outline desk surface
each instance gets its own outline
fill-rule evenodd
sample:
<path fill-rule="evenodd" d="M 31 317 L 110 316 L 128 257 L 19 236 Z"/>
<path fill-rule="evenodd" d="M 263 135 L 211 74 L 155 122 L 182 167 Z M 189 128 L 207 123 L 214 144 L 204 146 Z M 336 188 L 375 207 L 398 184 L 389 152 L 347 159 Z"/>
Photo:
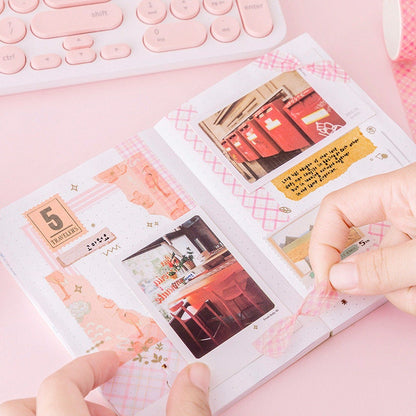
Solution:
<path fill-rule="evenodd" d="M 220 79 L 245 65 L 248 61 L 232 63 L 173 72 L 24 94 L 0 98 L 0 206 L 6 205 L 142 129 L 150 127 L 167 112 Z M 414 388 L 416 381 L 416 318 L 405 315 L 389 305 L 385 305 L 321 346 L 225 412 L 225 416 L 278 415 L 415 415 Z M 406 121 L 382 41 L 381 0 L 281 0 L 288 25 L 287 41 L 306 30 L 333 56 L 386 112 L 408 132 Z M 48 374 L 69 360 L 69 355 L 4 268 L 0 265 L 0 401 L 14 397 L 34 395 L 41 380 Z"/>

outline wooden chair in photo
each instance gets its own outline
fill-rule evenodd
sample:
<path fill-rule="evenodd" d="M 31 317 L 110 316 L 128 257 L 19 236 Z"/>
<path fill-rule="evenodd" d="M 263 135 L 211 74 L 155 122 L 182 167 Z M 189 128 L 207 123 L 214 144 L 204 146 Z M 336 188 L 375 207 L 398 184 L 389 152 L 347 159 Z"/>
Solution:
<path fill-rule="evenodd" d="M 205 301 L 201 307 L 197 310 L 190 305 L 185 298 L 169 309 L 173 318 L 173 319 L 177 321 L 199 348 L 204 349 L 201 342 L 211 340 L 216 345 L 220 345 L 217 339 L 217 335 L 222 325 L 229 327 L 227 323 L 223 319 L 214 309 L 209 300 Z M 194 331 L 196 327 L 198 330 Z"/>
<path fill-rule="evenodd" d="M 256 300 L 247 289 L 248 279 L 239 279 L 239 273 L 234 273 L 210 289 L 213 294 L 220 300 L 226 309 L 240 328 L 244 328 L 244 320 L 248 315 L 249 311 L 255 309 L 260 315 L 264 314 L 262 308 L 257 304 Z"/>

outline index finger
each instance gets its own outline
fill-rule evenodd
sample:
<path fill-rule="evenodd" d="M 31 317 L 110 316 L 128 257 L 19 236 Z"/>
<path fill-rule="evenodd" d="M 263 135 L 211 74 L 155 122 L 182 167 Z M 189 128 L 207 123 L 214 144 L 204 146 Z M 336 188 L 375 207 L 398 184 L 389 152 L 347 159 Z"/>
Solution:
<path fill-rule="evenodd" d="M 111 351 L 103 351 L 81 357 L 76 359 L 45 379 L 40 387 L 37 399 L 37 416 L 91 416 L 84 398 L 89 392 L 105 382 L 115 375 L 119 365 L 119 359 L 116 353 Z"/>
<path fill-rule="evenodd" d="M 323 200 L 316 220 L 312 230 L 309 252 L 309 257 L 317 282 L 328 281 L 330 268 L 341 260 L 341 252 L 345 249 L 351 227 L 357 227 L 385 220 L 387 216 L 388 206 L 391 201 L 391 196 L 394 191 L 393 184 L 396 174 L 392 173 L 380 175 L 359 181 L 330 194 Z"/>

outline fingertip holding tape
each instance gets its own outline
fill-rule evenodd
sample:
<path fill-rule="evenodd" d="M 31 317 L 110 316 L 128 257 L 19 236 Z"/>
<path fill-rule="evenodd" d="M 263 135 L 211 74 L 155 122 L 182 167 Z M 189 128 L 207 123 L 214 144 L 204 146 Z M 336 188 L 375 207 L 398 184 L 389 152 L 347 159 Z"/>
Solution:
<path fill-rule="evenodd" d="M 412 134 L 414 139 L 416 138 L 416 0 L 383 0 L 383 28 L 385 44 L 388 55 L 392 61 L 393 71 L 408 119 Z"/>

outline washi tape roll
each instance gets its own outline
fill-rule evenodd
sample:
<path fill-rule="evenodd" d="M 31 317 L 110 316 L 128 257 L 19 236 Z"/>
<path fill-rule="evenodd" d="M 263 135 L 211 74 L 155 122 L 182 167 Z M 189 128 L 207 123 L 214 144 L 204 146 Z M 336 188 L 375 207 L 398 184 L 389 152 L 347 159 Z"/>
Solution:
<path fill-rule="evenodd" d="M 416 0 L 383 0 L 383 27 L 385 44 L 388 55 L 392 61 L 393 71 L 407 116 L 414 140 L 416 137 Z"/>

